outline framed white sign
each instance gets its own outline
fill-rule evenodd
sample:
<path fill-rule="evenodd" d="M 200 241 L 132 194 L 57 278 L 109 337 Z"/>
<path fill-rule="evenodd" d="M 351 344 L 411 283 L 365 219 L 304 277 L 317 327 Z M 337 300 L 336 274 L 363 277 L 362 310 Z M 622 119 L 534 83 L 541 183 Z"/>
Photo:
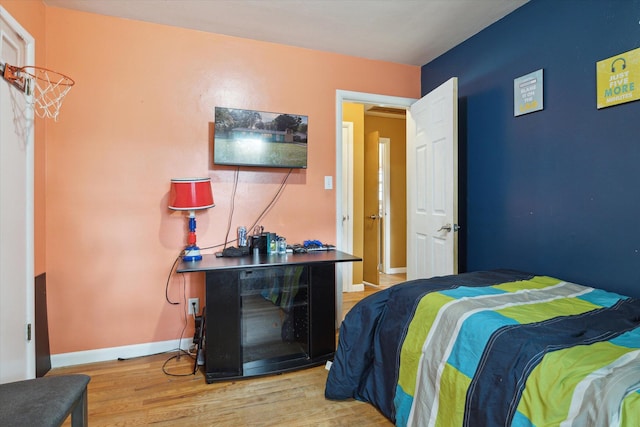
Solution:
<path fill-rule="evenodd" d="M 543 108 L 543 69 L 540 69 L 524 76 L 514 79 L 514 116 L 518 116 L 529 113 L 542 110 Z"/>

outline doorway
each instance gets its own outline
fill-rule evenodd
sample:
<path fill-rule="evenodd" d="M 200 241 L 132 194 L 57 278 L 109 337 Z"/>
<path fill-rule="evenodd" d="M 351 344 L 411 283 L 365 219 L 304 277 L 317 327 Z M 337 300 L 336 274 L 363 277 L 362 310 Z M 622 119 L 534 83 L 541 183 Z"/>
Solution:
<path fill-rule="evenodd" d="M 364 221 L 362 231 L 363 247 L 362 256 L 363 282 L 367 285 L 380 286 L 386 275 L 402 273 L 406 272 L 406 161 L 406 110 L 385 107 L 386 114 L 382 115 L 377 113 L 377 107 L 365 105 L 365 132 L 364 145 L 363 190 Z M 391 137 L 381 137 L 386 134 Z"/>
<path fill-rule="evenodd" d="M 336 151 L 336 210 L 337 238 L 336 243 L 338 248 L 343 247 L 342 234 L 343 236 L 343 213 L 345 208 L 343 200 L 345 200 L 344 189 L 344 180 L 347 178 L 342 174 L 344 161 L 349 161 L 344 157 L 343 136 L 342 132 L 343 114 L 343 102 L 371 105 L 381 107 L 392 107 L 405 110 L 417 100 L 410 98 L 405 98 L 338 90 L 336 93 L 336 141 L 337 146 Z M 337 282 L 345 291 L 354 290 L 351 278 L 342 270 L 338 268 L 337 275 Z M 341 292 L 337 292 L 337 302 L 341 307 L 342 299 Z M 365 220 L 363 212 L 361 220 Z"/>

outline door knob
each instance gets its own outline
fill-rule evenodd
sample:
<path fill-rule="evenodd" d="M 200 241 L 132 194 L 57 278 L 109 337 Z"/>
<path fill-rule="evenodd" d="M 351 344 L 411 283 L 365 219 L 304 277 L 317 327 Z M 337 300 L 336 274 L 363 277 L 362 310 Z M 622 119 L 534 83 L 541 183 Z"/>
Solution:
<path fill-rule="evenodd" d="M 452 229 L 457 232 L 460 228 L 461 227 L 457 224 L 454 224 L 452 228 L 451 224 L 446 224 L 441 227 L 441 228 L 436 231 L 438 232 L 442 231 L 451 232 L 452 230 Z"/>
<path fill-rule="evenodd" d="M 377 215 L 370 215 L 369 218 L 373 220 L 377 219 L 380 217 Z"/>

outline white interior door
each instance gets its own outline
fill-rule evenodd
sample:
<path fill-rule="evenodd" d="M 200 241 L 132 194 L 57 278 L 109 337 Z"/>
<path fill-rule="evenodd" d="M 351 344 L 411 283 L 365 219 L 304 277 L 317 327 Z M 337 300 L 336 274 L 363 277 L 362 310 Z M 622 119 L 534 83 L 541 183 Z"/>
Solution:
<path fill-rule="evenodd" d="M 342 173 L 343 181 L 341 223 L 342 241 L 339 248 L 343 251 L 349 253 L 353 253 L 353 157 L 354 153 L 353 146 L 353 122 L 343 122 L 342 127 L 342 155 L 343 159 L 342 166 Z M 340 263 L 338 267 L 342 280 L 342 289 L 345 293 L 363 289 L 363 284 L 353 284 L 353 263 Z"/>
<path fill-rule="evenodd" d="M 0 77 L 0 383 L 35 377 L 35 341 L 28 338 L 28 327 L 33 324 L 34 302 L 33 202 L 33 109 L 26 103 L 25 94 Z M 0 6 L 0 64 L 29 65 L 34 63 L 33 38 Z"/>
<path fill-rule="evenodd" d="M 407 116 L 407 279 L 426 278 L 457 273 L 457 182 L 457 78 L 452 78 L 412 105 Z"/>
<path fill-rule="evenodd" d="M 381 271 L 386 274 L 392 274 L 391 265 L 391 223 L 392 219 L 391 212 L 391 199 L 390 190 L 391 186 L 390 177 L 390 150 L 391 140 L 388 138 L 379 138 L 380 156 L 379 166 L 380 164 L 382 190 L 381 191 L 381 207 L 380 214 L 382 227 L 382 241 L 381 256 L 382 264 Z"/>

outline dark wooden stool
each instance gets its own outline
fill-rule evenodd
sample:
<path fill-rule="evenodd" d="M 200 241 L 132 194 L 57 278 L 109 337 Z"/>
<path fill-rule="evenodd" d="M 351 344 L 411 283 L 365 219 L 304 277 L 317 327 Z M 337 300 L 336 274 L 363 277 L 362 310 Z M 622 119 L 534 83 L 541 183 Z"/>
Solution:
<path fill-rule="evenodd" d="M 45 377 L 9 383 L 0 384 L 0 425 L 4 427 L 15 426 L 45 427 L 62 425 L 70 413 L 71 415 L 71 425 L 75 427 L 88 426 L 87 395 L 87 386 L 91 378 L 86 375 L 65 375 L 59 376 Z"/>

